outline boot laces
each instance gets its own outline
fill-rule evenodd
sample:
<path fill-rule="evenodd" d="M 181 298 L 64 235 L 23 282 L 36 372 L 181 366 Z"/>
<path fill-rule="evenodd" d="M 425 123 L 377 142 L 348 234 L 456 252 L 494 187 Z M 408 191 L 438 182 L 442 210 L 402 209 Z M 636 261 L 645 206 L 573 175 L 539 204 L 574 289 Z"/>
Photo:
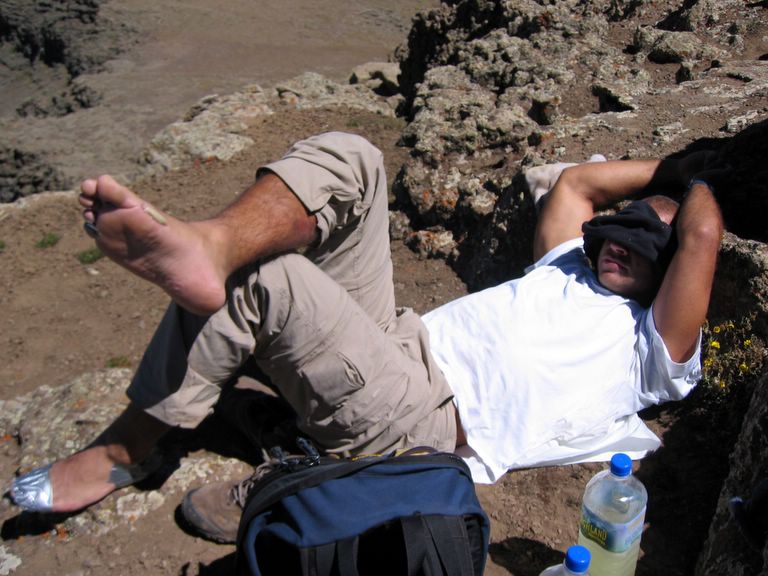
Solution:
<path fill-rule="evenodd" d="M 235 484 L 230 488 L 229 497 L 230 502 L 234 504 L 240 508 L 244 508 L 246 500 L 254 485 L 258 479 L 254 477 L 257 475 L 254 474 Z"/>
<path fill-rule="evenodd" d="M 230 489 L 228 497 L 230 502 L 243 509 L 247 499 L 254 486 L 265 476 L 270 472 L 280 467 L 285 466 L 286 458 L 284 457 L 279 459 L 271 458 L 261 464 L 255 468 L 254 473 L 233 485 Z M 304 458 L 304 456 L 290 456 L 287 458 L 293 458 L 295 459 Z"/>

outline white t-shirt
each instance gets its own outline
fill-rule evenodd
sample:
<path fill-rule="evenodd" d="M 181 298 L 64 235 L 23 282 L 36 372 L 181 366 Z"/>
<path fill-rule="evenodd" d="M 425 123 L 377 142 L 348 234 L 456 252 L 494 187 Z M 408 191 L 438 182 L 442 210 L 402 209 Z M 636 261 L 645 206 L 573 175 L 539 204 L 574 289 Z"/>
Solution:
<path fill-rule="evenodd" d="M 475 482 L 493 483 L 509 469 L 610 459 L 613 453 L 622 451 L 638 459 L 661 443 L 636 415 L 639 410 L 660 402 L 686 397 L 700 377 L 699 351 L 683 364 L 673 362 L 654 324 L 652 311 L 601 286 L 586 262 L 580 237 L 559 245 L 530 267 L 525 276 L 459 299 L 428 313 L 424 318 L 430 334 L 432 353 L 452 388 L 468 444 L 457 451 L 469 463 Z"/>

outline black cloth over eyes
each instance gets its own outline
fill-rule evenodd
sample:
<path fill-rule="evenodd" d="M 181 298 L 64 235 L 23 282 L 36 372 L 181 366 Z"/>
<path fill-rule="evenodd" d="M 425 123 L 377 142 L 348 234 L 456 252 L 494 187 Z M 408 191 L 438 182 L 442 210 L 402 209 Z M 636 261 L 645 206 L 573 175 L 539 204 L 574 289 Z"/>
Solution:
<path fill-rule="evenodd" d="M 662 269 L 666 268 L 671 255 L 670 251 L 673 247 L 673 228 L 661 220 L 655 210 L 644 201 L 634 201 L 616 214 L 611 215 L 597 216 L 582 225 L 584 236 L 584 251 L 595 267 L 598 255 L 604 240 L 610 240 L 647 258 Z"/>

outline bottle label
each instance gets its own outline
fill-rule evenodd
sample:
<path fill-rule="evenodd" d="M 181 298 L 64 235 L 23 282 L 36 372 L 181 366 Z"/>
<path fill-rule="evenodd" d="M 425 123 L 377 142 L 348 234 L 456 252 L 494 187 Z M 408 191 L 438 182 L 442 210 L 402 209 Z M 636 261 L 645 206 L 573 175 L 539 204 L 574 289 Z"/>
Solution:
<path fill-rule="evenodd" d="M 580 532 L 582 536 L 597 543 L 602 548 L 610 552 L 619 553 L 625 552 L 630 549 L 637 539 L 641 538 L 645 510 L 641 511 L 635 518 L 625 523 L 610 523 L 600 518 L 585 507 L 582 507 L 582 514 L 580 522 Z"/>

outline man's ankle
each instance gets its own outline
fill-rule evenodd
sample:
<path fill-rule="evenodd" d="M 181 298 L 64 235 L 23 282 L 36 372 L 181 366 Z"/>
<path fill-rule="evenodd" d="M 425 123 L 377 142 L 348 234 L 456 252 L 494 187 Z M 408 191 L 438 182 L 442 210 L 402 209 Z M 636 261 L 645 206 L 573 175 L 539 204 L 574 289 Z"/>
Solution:
<path fill-rule="evenodd" d="M 92 443 L 91 447 L 99 447 L 103 448 L 105 456 L 115 464 L 127 466 L 141 463 L 150 456 L 157 443 L 171 427 L 163 422 L 148 414 L 131 403 L 117 419 Z"/>

